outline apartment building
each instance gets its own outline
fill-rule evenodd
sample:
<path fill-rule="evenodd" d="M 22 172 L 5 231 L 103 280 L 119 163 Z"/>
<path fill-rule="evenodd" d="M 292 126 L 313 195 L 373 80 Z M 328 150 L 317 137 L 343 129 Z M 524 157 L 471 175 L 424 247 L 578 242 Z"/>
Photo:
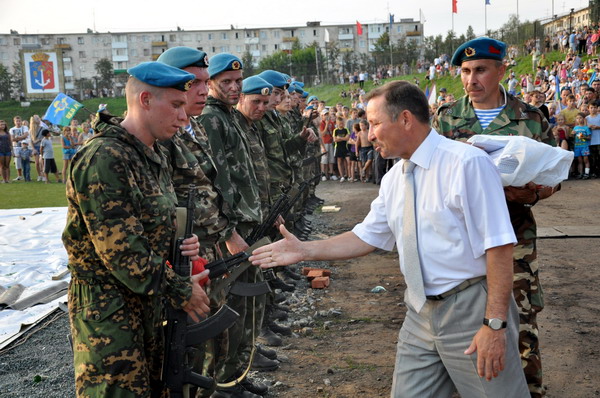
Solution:
<path fill-rule="evenodd" d="M 71 34 L 20 34 L 14 30 L 7 34 L 0 34 L 0 62 L 12 71 L 13 63 L 23 59 L 23 53 L 33 53 L 51 51 L 57 53 L 62 90 L 69 92 L 76 89 L 75 81 L 81 79 L 93 80 L 96 76 L 95 63 L 104 57 L 112 62 L 115 75 L 124 74 L 128 68 L 144 61 L 156 60 L 160 54 L 169 48 L 177 46 L 195 47 L 212 55 L 223 52 L 229 52 L 241 57 L 248 51 L 252 54 L 254 63 L 279 51 L 290 51 L 295 42 L 305 47 L 315 42 L 324 49 L 328 35 L 330 45 L 335 42 L 341 52 L 351 51 L 358 54 L 368 54 L 373 51 L 376 41 L 390 29 L 390 23 L 363 24 L 363 35 L 358 35 L 357 24 L 323 25 L 319 22 L 307 22 L 306 26 L 272 27 L 251 29 L 231 27 L 225 30 L 184 30 L 149 32 L 95 32 L 88 29 L 87 33 Z M 419 46 L 423 44 L 423 23 L 410 19 L 402 19 L 391 24 L 391 41 L 395 42 L 403 36 L 416 42 Z M 24 66 L 24 74 L 28 72 L 27 66 Z"/>

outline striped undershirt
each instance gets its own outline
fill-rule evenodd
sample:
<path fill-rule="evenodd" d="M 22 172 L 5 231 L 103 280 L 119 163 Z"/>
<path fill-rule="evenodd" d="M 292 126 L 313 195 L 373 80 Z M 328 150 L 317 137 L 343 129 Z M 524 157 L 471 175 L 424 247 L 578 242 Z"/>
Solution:
<path fill-rule="evenodd" d="M 494 120 L 499 113 L 504 109 L 505 105 L 500 106 L 500 107 L 492 109 L 474 109 L 476 115 L 482 127 L 482 129 L 486 129 L 490 123 Z"/>
<path fill-rule="evenodd" d="M 185 127 L 185 131 L 189 133 L 192 137 L 195 137 L 195 133 L 194 132 L 191 124 Z"/>

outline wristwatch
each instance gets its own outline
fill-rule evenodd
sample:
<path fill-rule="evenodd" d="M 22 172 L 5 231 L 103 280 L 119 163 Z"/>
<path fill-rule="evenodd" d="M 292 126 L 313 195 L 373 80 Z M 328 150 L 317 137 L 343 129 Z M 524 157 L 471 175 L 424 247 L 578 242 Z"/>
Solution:
<path fill-rule="evenodd" d="M 489 327 L 493 330 L 499 330 L 507 327 L 507 322 L 497 318 L 493 318 L 489 319 L 485 318 L 484 317 L 483 324 Z"/>
<path fill-rule="evenodd" d="M 540 199 L 539 195 L 537 191 L 535 191 L 535 200 L 531 203 L 527 203 L 522 206 L 527 207 L 532 208 Z"/>

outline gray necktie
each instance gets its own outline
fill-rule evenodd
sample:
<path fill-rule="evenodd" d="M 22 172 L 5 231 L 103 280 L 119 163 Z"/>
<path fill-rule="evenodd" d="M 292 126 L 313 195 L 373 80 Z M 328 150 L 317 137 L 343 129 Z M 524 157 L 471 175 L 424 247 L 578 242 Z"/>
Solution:
<path fill-rule="evenodd" d="M 414 176 L 413 171 L 415 164 L 407 160 L 403 163 L 404 189 L 404 202 L 402 239 L 405 276 L 408 294 L 408 301 L 415 309 L 418 314 L 426 301 L 418 251 L 415 209 L 415 197 Z"/>

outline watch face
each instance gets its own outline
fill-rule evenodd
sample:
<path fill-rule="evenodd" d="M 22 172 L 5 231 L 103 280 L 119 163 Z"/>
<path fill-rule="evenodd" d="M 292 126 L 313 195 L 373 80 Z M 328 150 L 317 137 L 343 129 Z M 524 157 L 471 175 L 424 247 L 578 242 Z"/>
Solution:
<path fill-rule="evenodd" d="M 494 330 L 498 330 L 502 328 L 502 322 L 501 320 L 496 318 L 493 318 L 489 320 L 489 326 Z"/>

